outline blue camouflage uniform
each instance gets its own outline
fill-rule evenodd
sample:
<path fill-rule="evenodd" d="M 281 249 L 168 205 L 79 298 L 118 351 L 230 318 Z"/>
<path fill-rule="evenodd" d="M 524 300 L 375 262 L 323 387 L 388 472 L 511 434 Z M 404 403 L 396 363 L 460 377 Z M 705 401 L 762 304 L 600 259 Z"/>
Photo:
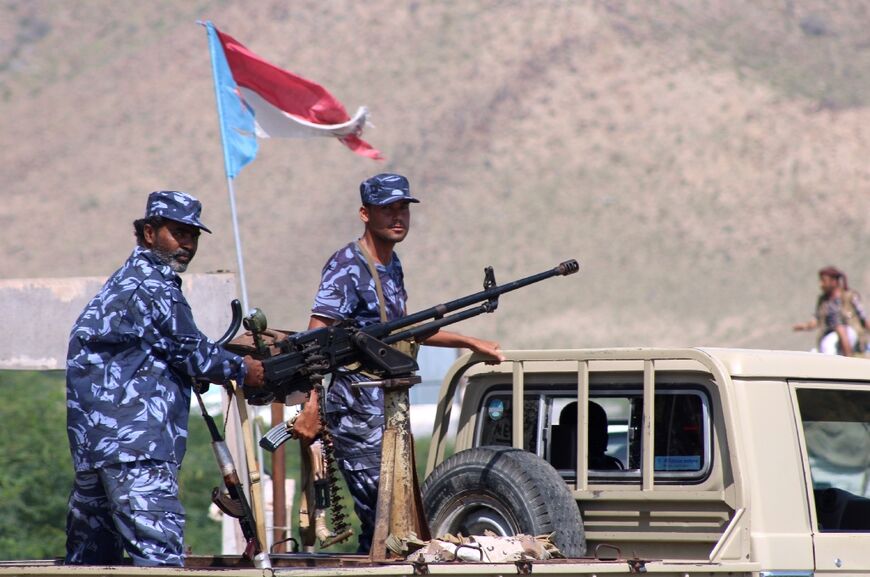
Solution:
<path fill-rule="evenodd" d="M 382 389 L 375 387 L 352 388 L 351 383 L 369 379 L 363 375 L 339 373 L 334 376 L 325 396 L 325 412 L 326 424 L 334 442 L 336 461 L 346 480 L 361 524 L 359 552 L 369 552 L 374 529 L 384 423 L 384 402 Z M 330 257 L 323 269 L 321 281 L 312 310 L 313 315 L 339 321 L 351 319 L 363 327 L 381 321 L 376 287 L 365 258 L 355 241 L 340 249 Z M 382 286 L 387 321 L 406 315 L 407 294 L 404 285 L 404 276 L 399 256 L 394 252 L 388 265 L 375 264 Z M 366 181 L 360 186 L 363 204 L 386 204 L 401 200 L 418 201 L 409 196 L 407 181 L 399 175 L 381 174 Z"/>
<path fill-rule="evenodd" d="M 67 360 L 67 413 L 68 435 L 75 472 L 67 522 L 67 564 L 118 564 L 125 549 L 136 565 L 182 565 L 184 511 L 178 499 L 177 472 L 185 454 L 192 376 L 215 382 L 245 381 L 244 360 L 218 347 L 198 330 L 181 288 L 181 278 L 152 251 L 139 245 L 85 308 L 72 329 Z M 198 222 L 199 202 L 184 193 L 160 191 L 149 196 L 147 216 L 162 216 L 207 229 Z M 182 216 L 178 211 L 196 202 L 194 217 Z"/>

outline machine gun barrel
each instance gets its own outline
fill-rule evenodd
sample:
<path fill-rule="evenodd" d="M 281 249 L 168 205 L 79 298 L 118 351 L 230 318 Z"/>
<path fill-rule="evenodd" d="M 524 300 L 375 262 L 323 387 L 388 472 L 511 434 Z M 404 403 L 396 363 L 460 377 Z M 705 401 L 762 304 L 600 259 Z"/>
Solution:
<path fill-rule="evenodd" d="M 364 370 L 383 378 L 390 378 L 411 373 L 419 368 L 413 358 L 389 345 L 411 337 L 419 341 L 437 332 L 440 328 L 497 309 L 499 296 L 555 276 L 565 276 L 576 273 L 579 269 L 578 261 L 571 259 L 549 270 L 501 285 L 497 285 L 491 268 L 487 268 L 483 291 L 435 306 L 391 321 L 360 327 L 340 323 L 334 326 L 323 327 L 290 335 L 274 344 L 280 352 L 262 356 L 266 386 L 260 389 L 245 389 L 246 398 L 250 404 L 265 404 L 299 391 L 311 390 L 312 382 L 343 367 L 356 363 Z"/>
<path fill-rule="evenodd" d="M 493 312 L 497 305 L 497 297 L 501 295 L 556 276 L 566 276 L 578 272 L 579 264 L 575 259 L 562 262 L 552 269 L 501 285 L 496 285 L 474 294 L 428 308 L 395 320 L 368 326 L 361 330 L 388 344 L 409 338 L 434 334 L 439 328 L 465 320 L 483 313 Z M 445 315 L 483 301 L 488 301 L 481 306 L 449 316 Z M 401 332 L 394 332 L 399 330 L 433 318 L 429 323 Z"/>

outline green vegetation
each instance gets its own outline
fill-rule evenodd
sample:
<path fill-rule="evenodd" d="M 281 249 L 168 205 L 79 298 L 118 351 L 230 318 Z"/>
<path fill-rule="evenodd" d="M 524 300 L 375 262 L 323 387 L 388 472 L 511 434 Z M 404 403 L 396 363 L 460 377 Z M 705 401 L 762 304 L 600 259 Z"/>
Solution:
<path fill-rule="evenodd" d="M 73 479 L 73 472 L 66 433 L 65 386 L 63 372 L 1 371 L 0 376 L 0 434 L 4 440 L 0 447 L 0 460 L 4 465 L 0 471 L 0 560 L 62 557 L 65 552 L 65 525 L 67 502 Z M 219 480 L 205 427 L 192 419 L 188 452 L 182 469 L 180 483 L 181 500 L 187 512 L 186 543 L 195 553 L 220 553 L 220 525 L 207 518 L 211 489 Z"/>
<path fill-rule="evenodd" d="M 63 372 L 0 371 L 0 462 L 4 463 L 0 471 L 0 560 L 60 558 L 65 554 L 65 524 L 68 496 L 72 485 L 73 473 L 65 426 L 66 421 L 64 379 Z M 208 517 L 211 489 L 221 481 L 215 464 L 206 427 L 198 413 L 191 412 L 188 450 L 181 470 L 180 487 L 181 500 L 186 510 L 186 547 L 195 555 L 211 555 L 221 553 L 221 525 Z M 294 502 L 292 525 L 298 527 L 299 458 L 298 444 L 291 442 L 287 444 L 287 478 L 295 478 L 297 488 Z M 419 439 L 416 448 L 418 473 L 422 479 L 430 439 Z M 360 529 L 342 478 L 341 483 L 344 504 L 356 536 Z M 351 552 L 357 550 L 355 535 L 347 542 L 334 546 L 329 552 Z M 269 471 L 269 457 L 265 468 Z M 298 539 L 298 530 L 292 536 Z"/>
<path fill-rule="evenodd" d="M 31 559 L 60 556 L 64 554 L 66 506 L 73 475 L 65 427 L 64 381 L 62 373 L 0 372 L 0 451 L 0 530 L 0 559 Z"/>

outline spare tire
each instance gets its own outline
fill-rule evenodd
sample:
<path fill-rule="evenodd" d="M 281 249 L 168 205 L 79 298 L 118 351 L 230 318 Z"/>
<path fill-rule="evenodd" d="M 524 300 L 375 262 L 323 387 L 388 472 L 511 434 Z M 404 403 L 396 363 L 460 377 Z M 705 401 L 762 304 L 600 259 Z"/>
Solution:
<path fill-rule="evenodd" d="M 587 551 L 582 519 L 576 502 L 559 473 L 548 463 L 536 455 L 516 448 L 497 446 L 485 446 L 465 450 L 453 455 L 436 468 L 422 485 L 423 504 L 433 537 L 447 534 L 482 535 L 487 529 L 499 535 L 543 535 L 554 533 L 553 542 L 564 556 L 570 558 L 583 557 Z"/>

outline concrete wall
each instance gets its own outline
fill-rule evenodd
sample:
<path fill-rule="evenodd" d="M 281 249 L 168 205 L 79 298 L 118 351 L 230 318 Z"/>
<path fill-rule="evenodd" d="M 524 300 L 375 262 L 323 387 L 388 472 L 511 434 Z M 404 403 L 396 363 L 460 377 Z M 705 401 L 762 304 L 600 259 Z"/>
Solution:
<path fill-rule="evenodd" d="M 69 335 L 72 326 L 86 304 L 100 289 L 106 279 L 94 277 L 19 279 L 0 279 L 0 369 L 22 369 L 41 370 L 64 369 Z M 211 338 L 219 338 L 225 331 L 231 319 L 230 302 L 237 295 L 235 275 L 231 273 L 183 275 L 183 292 L 190 303 L 199 328 Z"/>

